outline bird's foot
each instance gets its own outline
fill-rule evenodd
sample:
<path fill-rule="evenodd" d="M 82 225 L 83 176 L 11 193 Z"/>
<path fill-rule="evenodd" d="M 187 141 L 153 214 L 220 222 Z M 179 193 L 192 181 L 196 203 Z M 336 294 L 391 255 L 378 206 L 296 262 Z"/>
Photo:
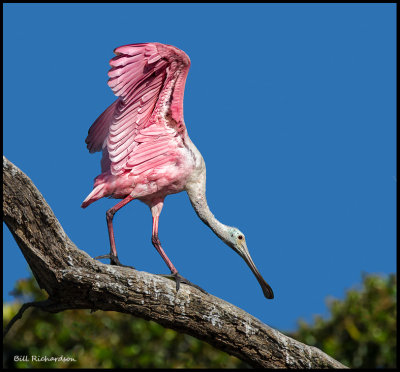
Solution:
<path fill-rule="evenodd" d="M 158 274 L 161 276 L 171 279 L 171 280 L 175 280 L 176 284 L 176 291 L 178 292 L 180 287 L 180 283 L 186 284 L 195 288 L 206 294 L 208 294 L 207 292 L 200 287 L 194 284 L 187 279 L 183 277 L 177 272 L 176 273 L 172 273 L 168 275 L 162 274 Z"/>
<path fill-rule="evenodd" d="M 132 266 L 130 266 L 121 264 L 118 258 L 119 257 L 112 254 L 106 254 L 108 255 L 104 255 L 95 257 L 95 259 L 110 259 L 110 264 L 122 267 L 127 267 L 132 269 L 136 269 Z"/>

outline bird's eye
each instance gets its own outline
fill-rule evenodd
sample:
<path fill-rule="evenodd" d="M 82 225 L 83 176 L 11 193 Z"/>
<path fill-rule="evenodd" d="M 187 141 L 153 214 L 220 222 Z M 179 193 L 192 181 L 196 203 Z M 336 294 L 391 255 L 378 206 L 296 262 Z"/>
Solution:
<path fill-rule="evenodd" d="M 242 240 L 243 238 L 242 234 L 241 236 L 240 234 L 238 237 L 239 240 Z"/>

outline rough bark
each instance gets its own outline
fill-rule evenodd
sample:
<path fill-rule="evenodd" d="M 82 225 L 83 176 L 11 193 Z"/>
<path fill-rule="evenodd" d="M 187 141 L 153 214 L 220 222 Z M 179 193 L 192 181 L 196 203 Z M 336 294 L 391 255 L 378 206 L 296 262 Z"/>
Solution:
<path fill-rule="evenodd" d="M 3 215 L 4 221 L 14 236 L 40 287 L 46 290 L 49 296 L 48 300 L 40 304 L 40 309 L 53 313 L 69 309 L 111 310 L 129 314 L 159 323 L 165 327 L 189 334 L 241 359 L 254 367 L 281 368 L 344 368 L 346 367 L 318 349 L 301 343 L 273 329 L 239 308 L 218 298 L 183 284 L 177 293 L 173 281 L 156 275 L 127 268 L 103 264 L 76 247 L 66 234 L 41 194 L 27 176 L 3 156 Z"/>

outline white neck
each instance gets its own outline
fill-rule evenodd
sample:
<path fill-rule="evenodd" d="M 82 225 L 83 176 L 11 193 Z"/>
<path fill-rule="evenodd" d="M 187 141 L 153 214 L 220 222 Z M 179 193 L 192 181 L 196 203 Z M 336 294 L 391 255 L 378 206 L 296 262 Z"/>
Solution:
<path fill-rule="evenodd" d="M 191 203 L 194 209 L 199 217 L 206 225 L 210 227 L 213 232 L 222 240 L 226 243 L 228 242 L 228 232 L 229 226 L 227 226 L 218 221 L 210 210 L 207 203 L 205 192 L 205 174 L 203 182 L 197 182 L 193 184 L 189 184 L 186 190 L 188 194 Z"/>
<path fill-rule="evenodd" d="M 185 139 L 185 143 L 194 161 L 194 169 L 186 184 L 186 190 L 191 203 L 197 214 L 204 223 L 211 228 L 214 233 L 222 240 L 226 243 L 228 242 L 228 231 L 229 227 L 223 224 L 217 220 L 210 210 L 208 206 L 205 193 L 206 191 L 206 169 L 204 160 L 201 154 L 187 135 Z"/>

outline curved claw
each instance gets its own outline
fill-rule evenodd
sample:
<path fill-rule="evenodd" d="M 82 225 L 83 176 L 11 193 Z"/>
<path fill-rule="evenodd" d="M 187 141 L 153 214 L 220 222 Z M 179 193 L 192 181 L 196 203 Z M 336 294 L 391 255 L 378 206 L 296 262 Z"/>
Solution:
<path fill-rule="evenodd" d="M 107 255 L 98 256 L 93 259 L 110 259 L 110 264 L 122 267 L 127 267 L 132 269 L 136 269 L 132 266 L 130 266 L 121 264 L 118 258 L 118 256 L 115 256 L 111 254 L 107 254 Z"/>
<path fill-rule="evenodd" d="M 206 294 L 208 294 L 207 292 L 200 287 L 195 284 L 194 284 L 187 279 L 182 276 L 177 272 L 168 275 L 160 274 L 159 275 L 176 281 L 176 291 L 178 292 L 180 287 L 180 283 L 186 284 L 195 288 Z"/>

